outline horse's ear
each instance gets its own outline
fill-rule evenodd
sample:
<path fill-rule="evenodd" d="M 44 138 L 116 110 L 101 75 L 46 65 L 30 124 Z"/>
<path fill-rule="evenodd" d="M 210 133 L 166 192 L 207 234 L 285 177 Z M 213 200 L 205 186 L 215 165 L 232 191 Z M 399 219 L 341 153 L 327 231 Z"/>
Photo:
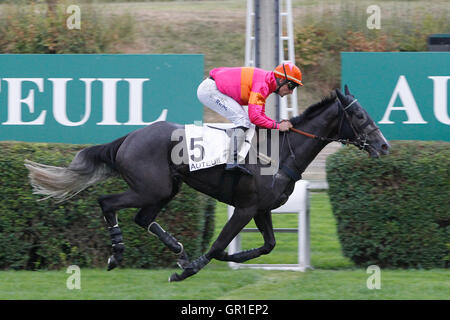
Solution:
<path fill-rule="evenodd" d="M 343 105 L 347 104 L 345 102 L 345 97 L 343 93 L 342 93 L 340 89 L 336 89 L 335 92 L 336 90 L 336 94 L 342 105 Z"/>
<path fill-rule="evenodd" d="M 345 95 L 351 95 L 348 88 L 348 87 L 346 83 L 344 88 L 345 90 Z"/>

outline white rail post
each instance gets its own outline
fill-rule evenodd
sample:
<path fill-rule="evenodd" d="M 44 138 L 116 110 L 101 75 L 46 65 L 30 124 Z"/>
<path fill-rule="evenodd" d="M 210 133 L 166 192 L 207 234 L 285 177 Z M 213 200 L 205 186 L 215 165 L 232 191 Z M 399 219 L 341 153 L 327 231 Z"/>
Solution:
<path fill-rule="evenodd" d="M 291 62 L 295 64 L 294 30 L 293 26 L 292 7 L 292 0 L 279 0 L 279 10 L 280 14 L 279 21 L 280 19 L 279 28 L 279 64 L 284 63 Z M 292 95 L 280 98 L 280 119 L 287 119 L 298 115 L 297 90 L 293 91 Z M 288 57 L 285 57 L 286 41 L 287 43 L 287 53 Z M 284 25 L 286 29 L 284 33 Z"/>
<path fill-rule="evenodd" d="M 246 31 L 245 54 L 245 66 L 255 66 L 255 44 L 254 21 L 255 17 L 254 8 L 254 0 L 247 0 L 247 10 L 246 27 Z"/>
<path fill-rule="evenodd" d="M 310 204 L 308 184 L 299 190 L 301 193 L 301 201 L 304 205 L 301 205 L 298 218 L 299 218 L 298 225 L 299 223 L 298 244 L 298 264 L 304 268 L 311 268 L 310 257 L 310 211 Z"/>

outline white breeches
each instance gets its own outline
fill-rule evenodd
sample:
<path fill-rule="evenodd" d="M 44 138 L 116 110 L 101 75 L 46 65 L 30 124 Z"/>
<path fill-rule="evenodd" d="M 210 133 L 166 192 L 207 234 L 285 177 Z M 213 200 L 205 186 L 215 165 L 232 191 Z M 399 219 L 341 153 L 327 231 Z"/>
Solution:
<path fill-rule="evenodd" d="M 206 106 L 232 122 L 236 126 L 241 126 L 249 129 L 251 123 L 249 119 L 248 115 L 245 109 L 238 103 L 230 97 L 220 92 L 217 88 L 215 81 L 209 78 L 207 78 L 200 84 L 197 91 L 197 95 L 200 102 Z"/>

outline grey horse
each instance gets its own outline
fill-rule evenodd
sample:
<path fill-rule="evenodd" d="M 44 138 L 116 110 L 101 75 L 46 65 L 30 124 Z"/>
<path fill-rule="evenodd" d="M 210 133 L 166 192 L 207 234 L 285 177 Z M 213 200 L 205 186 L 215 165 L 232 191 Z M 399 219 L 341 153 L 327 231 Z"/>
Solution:
<path fill-rule="evenodd" d="M 373 157 L 388 154 L 390 145 L 372 119 L 345 86 L 345 94 L 337 89 L 321 101 L 311 106 L 299 116 L 290 119 L 293 126 L 290 132 L 282 133 L 278 136 L 279 170 L 271 175 L 261 174 L 262 163 L 245 164 L 246 168 L 254 174 L 248 175 L 224 170 L 225 165 L 190 172 L 188 163 L 174 163 L 172 151 L 176 145 L 187 145 L 182 136 L 179 141 L 173 141 L 173 133 L 177 130 L 184 130 L 184 126 L 163 121 L 155 123 L 132 132 L 110 143 L 88 147 L 78 152 L 69 166 L 65 168 L 45 165 L 26 160 L 25 166 L 29 169 L 29 177 L 35 193 L 61 201 L 67 200 L 84 189 L 115 174 L 119 174 L 127 182 L 129 189 L 122 193 L 101 196 L 98 200 L 112 240 L 112 254 L 108 261 L 108 271 L 118 266 L 122 260 L 125 247 L 117 218 L 117 211 L 124 208 L 140 208 L 135 217 L 135 223 L 157 236 L 170 249 L 179 255 L 178 265 L 183 269 L 181 274 L 173 273 L 168 281 L 180 281 L 195 274 L 213 259 L 224 261 L 243 262 L 271 252 L 275 245 L 275 239 L 271 217 L 271 210 L 280 206 L 287 201 L 302 173 L 322 149 L 331 141 L 353 144 Z M 176 238 L 164 230 L 155 220 L 159 212 L 179 192 L 182 181 L 199 191 L 235 207 L 234 212 L 209 250 L 198 258 L 190 261 L 181 244 Z M 249 223 L 253 218 L 264 240 L 264 244 L 260 247 L 229 255 L 225 250 L 234 237 Z"/>

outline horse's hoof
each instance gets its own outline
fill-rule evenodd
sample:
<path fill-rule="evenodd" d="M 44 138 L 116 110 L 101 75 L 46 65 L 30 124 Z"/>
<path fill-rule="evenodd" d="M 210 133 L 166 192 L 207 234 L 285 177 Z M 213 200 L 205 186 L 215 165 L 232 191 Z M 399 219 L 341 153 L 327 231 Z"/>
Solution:
<path fill-rule="evenodd" d="M 168 281 L 170 282 L 174 282 L 183 280 L 177 273 L 173 273 L 169 278 Z"/>
<path fill-rule="evenodd" d="M 114 256 L 113 255 L 109 257 L 108 262 L 108 266 L 107 271 L 109 271 L 113 269 L 118 266 L 118 263 Z"/>

